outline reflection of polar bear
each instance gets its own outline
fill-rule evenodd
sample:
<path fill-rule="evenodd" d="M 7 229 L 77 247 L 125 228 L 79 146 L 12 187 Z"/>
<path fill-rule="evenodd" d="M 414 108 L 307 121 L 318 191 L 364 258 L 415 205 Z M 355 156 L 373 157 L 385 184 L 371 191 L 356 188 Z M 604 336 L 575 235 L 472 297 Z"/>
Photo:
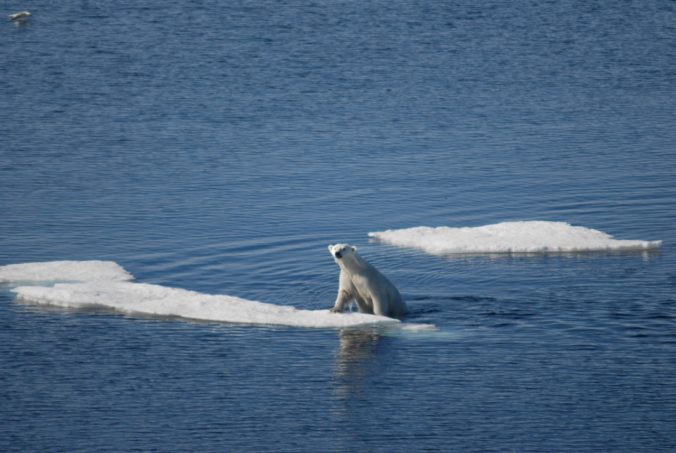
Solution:
<path fill-rule="evenodd" d="M 360 312 L 392 317 L 398 317 L 404 315 L 407 310 L 402 298 L 396 287 L 381 273 L 358 255 L 356 247 L 346 244 L 336 244 L 327 248 L 340 268 L 339 290 L 335 304 L 331 312 L 342 312 L 345 306 L 353 300 L 357 302 Z"/>

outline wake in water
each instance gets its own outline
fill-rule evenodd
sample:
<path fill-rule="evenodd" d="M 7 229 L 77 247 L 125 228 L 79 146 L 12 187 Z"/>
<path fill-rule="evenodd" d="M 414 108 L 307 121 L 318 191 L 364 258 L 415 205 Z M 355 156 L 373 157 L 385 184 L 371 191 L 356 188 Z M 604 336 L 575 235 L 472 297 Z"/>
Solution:
<path fill-rule="evenodd" d="M 408 330 L 424 330 L 435 329 L 431 325 L 401 323 L 398 319 L 359 313 L 331 313 L 327 310 L 304 310 L 291 307 L 253 301 L 227 295 L 211 295 L 170 287 L 132 282 L 133 276 L 116 263 L 103 261 L 57 261 L 42 263 L 30 263 L 0 266 L 0 283 L 16 287 L 12 289 L 20 300 L 38 304 L 71 308 L 106 307 L 123 313 L 162 316 L 173 316 L 196 320 L 251 324 L 322 328 L 338 328 L 368 325 L 380 325 Z"/>
<path fill-rule="evenodd" d="M 661 241 L 626 240 L 616 240 L 610 235 L 603 232 L 562 222 L 534 221 L 520 221 L 518 222 L 506 222 L 478 227 L 465 227 L 459 228 L 422 226 L 410 228 L 368 233 L 370 237 L 395 246 L 419 249 L 427 253 L 435 255 L 471 254 L 546 253 L 640 251 L 658 249 L 661 245 Z"/>

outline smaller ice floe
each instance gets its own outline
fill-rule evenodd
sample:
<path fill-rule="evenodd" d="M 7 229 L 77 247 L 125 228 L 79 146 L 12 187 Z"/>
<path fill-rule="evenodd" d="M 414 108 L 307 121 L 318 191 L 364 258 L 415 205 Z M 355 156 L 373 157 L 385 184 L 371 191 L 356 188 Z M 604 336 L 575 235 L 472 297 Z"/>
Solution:
<path fill-rule="evenodd" d="M 459 228 L 422 226 L 404 229 L 382 231 L 368 233 L 370 237 L 392 245 L 419 249 L 427 253 L 437 255 L 468 254 L 546 253 L 595 252 L 626 251 L 640 251 L 658 249 L 663 241 L 625 240 L 618 240 L 601 231 L 579 226 L 573 226 L 564 222 L 536 221 L 518 221 L 501 223 L 477 227 L 463 227 Z"/>
<path fill-rule="evenodd" d="M 437 326 L 433 324 L 425 323 L 401 323 L 401 330 L 409 332 L 436 332 L 439 330 Z"/>
<path fill-rule="evenodd" d="M 111 261 L 58 261 L 16 264 L 0 266 L 0 285 L 14 282 L 25 283 L 70 282 L 113 281 L 132 281 L 134 277 L 118 264 Z"/>
<path fill-rule="evenodd" d="M 13 21 L 23 21 L 29 18 L 32 14 L 28 11 L 23 11 L 9 15 L 10 20 Z"/>
<path fill-rule="evenodd" d="M 362 325 L 401 325 L 400 320 L 379 316 L 356 313 L 332 313 L 328 310 L 304 310 L 293 307 L 258 302 L 227 295 L 210 295 L 181 289 L 141 283 L 101 281 L 83 283 L 57 284 L 53 287 L 33 286 L 23 286 L 12 289 L 20 300 L 40 304 L 70 308 L 106 307 L 122 313 L 185 318 L 195 320 L 250 324 L 277 325 L 297 327 L 324 328 L 338 328 Z"/>

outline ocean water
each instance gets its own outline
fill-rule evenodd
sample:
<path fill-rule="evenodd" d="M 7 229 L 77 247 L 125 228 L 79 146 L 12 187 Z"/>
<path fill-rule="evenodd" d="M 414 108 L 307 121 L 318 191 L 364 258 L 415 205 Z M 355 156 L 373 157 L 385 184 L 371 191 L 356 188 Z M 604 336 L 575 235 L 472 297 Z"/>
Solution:
<path fill-rule="evenodd" d="M 433 324 L 436 330 L 389 329 L 376 324 L 355 328 L 315 328 L 243 324 L 115 311 L 115 307 L 62 308 L 17 299 L 10 282 L 0 287 L 0 451 L 576 451 L 653 452 L 676 450 L 676 3 L 666 0 L 593 3 L 568 0 L 555 2 L 289 1 L 44 2 L 13 2 L 0 6 L 1 16 L 28 8 L 34 15 L 24 23 L 0 23 L 0 265 L 56 260 L 104 260 L 117 262 L 141 283 L 311 310 L 329 309 L 335 298 L 339 274 L 326 245 L 347 241 L 397 285 L 411 309 L 403 324 Z M 653 250 L 552 253 L 440 254 L 379 242 L 368 233 L 424 226 L 459 228 L 535 220 L 566 223 L 607 233 L 620 240 L 663 241 Z"/>

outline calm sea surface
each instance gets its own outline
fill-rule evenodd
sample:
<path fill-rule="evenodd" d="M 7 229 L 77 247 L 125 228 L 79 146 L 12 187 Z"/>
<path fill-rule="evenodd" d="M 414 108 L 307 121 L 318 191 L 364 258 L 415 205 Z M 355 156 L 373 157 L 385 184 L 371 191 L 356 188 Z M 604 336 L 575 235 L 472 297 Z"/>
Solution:
<path fill-rule="evenodd" d="M 676 2 L 664 0 L 602 2 L 351 1 L 46 1 L 2 3 L 0 17 L 29 7 L 34 16 L 22 25 L 0 20 L 0 265 L 45 260 L 113 259 L 144 282 L 310 309 L 327 308 L 334 302 L 339 270 L 325 249 L 328 243 L 351 242 L 398 286 L 412 310 L 406 321 L 436 324 L 437 332 L 276 328 L 122 316 L 111 312 L 49 309 L 17 303 L 7 287 L 0 289 L 0 451 L 548 451 L 676 451 Z M 619 239 L 664 240 L 657 253 L 438 257 L 368 241 L 368 231 L 417 226 L 477 226 L 511 220 L 563 221 L 607 232 Z"/>

